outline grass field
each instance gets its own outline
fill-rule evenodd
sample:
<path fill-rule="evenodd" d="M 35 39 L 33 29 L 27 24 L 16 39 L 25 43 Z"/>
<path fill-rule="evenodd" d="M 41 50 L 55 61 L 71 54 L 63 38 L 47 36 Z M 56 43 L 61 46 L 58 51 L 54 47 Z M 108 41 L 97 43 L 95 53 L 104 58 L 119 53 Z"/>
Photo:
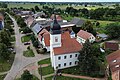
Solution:
<path fill-rule="evenodd" d="M 74 78 L 62 76 L 57 76 L 57 78 L 55 79 L 60 80 L 86 80 L 86 79 Z M 44 79 L 46 80 L 52 80 L 53 76 L 51 76 L 46 78 Z"/>
<path fill-rule="evenodd" d="M 9 62 L 5 60 L 0 60 L 0 72 L 4 72 L 10 70 L 11 67 L 14 60 L 14 58 L 15 54 L 11 54 L 10 57 L 10 58 Z"/>
<path fill-rule="evenodd" d="M 22 37 L 21 38 L 22 43 L 30 41 L 31 35 L 26 35 Z"/>
<path fill-rule="evenodd" d="M 26 4 L 22 3 L 9 3 L 8 6 L 8 8 L 14 8 L 14 7 L 18 8 L 22 7 L 28 9 L 36 7 L 34 6 L 39 6 L 40 8 L 40 4 L 38 3 L 24 3 Z"/>
<path fill-rule="evenodd" d="M 23 54 L 25 57 L 34 57 L 35 56 L 32 50 L 30 49 L 31 50 L 24 51 Z"/>
<path fill-rule="evenodd" d="M 38 62 L 38 65 L 46 64 L 50 64 L 50 58 L 48 58 L 43 60 L 42 60 Z"/>
<path fill-rule="evenodd" d="M 43 76 L 46 75 L 54 73 L 54 71 L 52 67 L 50 66 L 52 65 L 50 65 L 46 67 L 42 67 L 42 74 Z M 39 74 L 40 72 L 40 68 L 38 68 Z"/>
<path fill-rule="evenodd" d="M 10 8 L 14 8 L 14 7 L 18 8 L 22 7 L 28 9 L 36 7 L 34 6 L 39 6 L 39 8 L 43 8 L 41 7 L 43 6 L 38 3 L 9 3 L 8 6 Z M 89 6 L 85 7 L 84 5 L 80 5 L 76 6 L 77 5 L 71 5 L 71 7 L 76 8 L 74 9 L 78 9 L 87 8 L 88 10 L 93 9 L 93 10 L 99 8 L 104 8 L 108 7 L 108 5 L 100 6 L 96 5 L 98 6 Z M 49 4 L 48 6 L 46 3 L 47 6 L 52 7 L 63 9 L 67 9 L 65 8 L 70 7 L 69 5 L 54 5 L 54 6 Z M 113 8 L 113 6 L 109 6 L 109 8 Z"/>

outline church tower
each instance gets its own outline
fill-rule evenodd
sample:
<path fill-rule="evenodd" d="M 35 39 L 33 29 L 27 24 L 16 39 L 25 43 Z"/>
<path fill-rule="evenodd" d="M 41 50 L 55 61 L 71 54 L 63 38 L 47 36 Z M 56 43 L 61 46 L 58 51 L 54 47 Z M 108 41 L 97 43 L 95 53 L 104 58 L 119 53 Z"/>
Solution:
<path fill-rule="evenodd" d="M 54 20 L 52 25 L 51 26 L 50 39 L 50 46 L 54 47 L 53 48 L 57 47 L 61 47 L 61 28 L 57 21 L 56 16 L 54 13 Z"/>

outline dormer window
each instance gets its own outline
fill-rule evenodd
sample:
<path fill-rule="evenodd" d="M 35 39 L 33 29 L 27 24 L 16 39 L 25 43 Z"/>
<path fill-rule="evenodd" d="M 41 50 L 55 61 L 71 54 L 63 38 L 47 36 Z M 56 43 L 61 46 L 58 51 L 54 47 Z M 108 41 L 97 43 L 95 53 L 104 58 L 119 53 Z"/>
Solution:
<path fill-rule="evenodd" d="M 117 60 L 113 60 L 113 63 L 117 62 Z"/>
<path fill-rule="evenodd" d="M 115 68 L 119 68 L 119 65 L 116 65 Z"/>
<path fill-rule="evenodd" d="M 55 38 L 55 42 L 58 42 L 58 38 L 56 36 Z"/>

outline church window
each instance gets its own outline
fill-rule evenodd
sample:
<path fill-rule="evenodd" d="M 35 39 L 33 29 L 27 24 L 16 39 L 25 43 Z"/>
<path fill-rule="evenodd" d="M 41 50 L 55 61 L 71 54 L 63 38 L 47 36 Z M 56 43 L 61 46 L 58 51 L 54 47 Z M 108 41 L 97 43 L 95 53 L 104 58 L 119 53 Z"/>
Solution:
<path fill-rule="evenodd" d="M 55 42 L 58 42 L 58 38 L 56 36 L 55 38 Z"/>

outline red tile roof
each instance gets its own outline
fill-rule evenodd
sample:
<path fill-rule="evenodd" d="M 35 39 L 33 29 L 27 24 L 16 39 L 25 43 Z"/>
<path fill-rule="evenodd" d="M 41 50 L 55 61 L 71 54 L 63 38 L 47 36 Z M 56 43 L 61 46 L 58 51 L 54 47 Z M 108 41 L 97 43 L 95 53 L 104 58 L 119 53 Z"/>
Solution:
<path fill-rule="evenodd" d="M 61 34 L 62 39 L 61 37 L 62 41 L 62 43 L 61 47 L 58 47 L 53 49 L 54 51 L 54 53 L 55 55 L 64 54 L 75 52 L 81 51 L 79 50 L 83 47 L 82 46 L 79 42 L 77 42 L 75 38 L 71 38 L 69 32 L 65 32 Z M 45 34 L 43 34 L 45 45 L 46 46 L 50 46 L 50 35 L 48 31 L 43 29 L 39 34 L 40 37 L 43 32 Z"/>
<path fill-rule="evenodd" d="M 120 49 L 119 48 L 119 45 L 118 41 L 106 41 L 105 44 L 105 49 L 116 50 Z"/>
<path fill-rule="evenodd" d="M 78 36 L 86 40 L 90 38 L 91 35 L 92 37 L 92 34 L 86 31 L 82 30 L 81 30 L 77 33 L 77 37 Z"/>
<path fill-rule="evenodd" d="M 120 50 L 118 50 L 110 54 L 106 57 L 107 59 L 107 61 L 109 65 L 110 69 L 112 73 L 116 71 L 120 70 Z"/>
<path fill-rule="evenodd" d="M 66 32 L 62 33 L 62 46 L 57 48 L 52 49 L 54 50 L 54 53 L 55 55 L 64 54 L 75 52 L 77 52 L 81 50 L 82 46 L 81 44 L 76 41 L 76 39 L 70 37 L 70 36 L 69 32 Z"/>
<path fill-rule="evenodd" d="M 45 34 L 43 35 L 44 39 L 45 46 L 50 46 L 50 34 Z"/>
<path fill-rule="evenodd" d="M 45 46 L 50 46 L 50 42 L 49 39 L 50 41 L 50 36 L 49 32 L 45 29 L 43 29 L 39 34 L 38 36 L 39 40 L 43 41 L 42 40 L 43 36 L 44 38 Z"/>

